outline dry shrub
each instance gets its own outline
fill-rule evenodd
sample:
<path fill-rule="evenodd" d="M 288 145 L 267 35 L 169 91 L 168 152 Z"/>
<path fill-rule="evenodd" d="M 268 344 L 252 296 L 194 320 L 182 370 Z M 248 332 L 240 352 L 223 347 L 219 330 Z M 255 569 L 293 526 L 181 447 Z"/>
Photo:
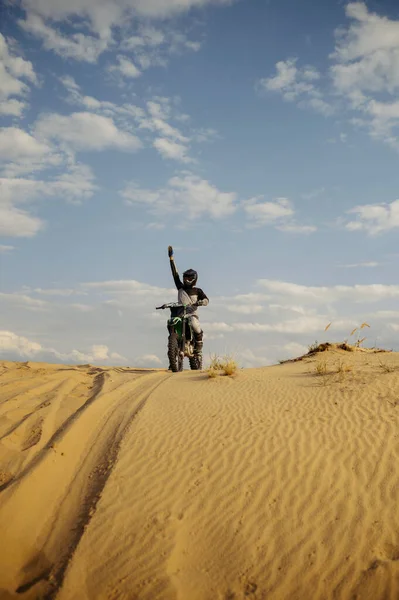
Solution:
<path fill-rule="evenodd" d="M 381 361 L 379 361 L 380 366 L 382 370 L 386 373 L 390 373 L 394 371 L 395 369 L 395 367 L 394 366 L 387 363 L 385 363 Z"/>
<path fill-rule="evenodd" d="M 354 366 L 346 364 L 341 360 L 339 360 L 337 366 L 337 373 L 342 374 L 344 374 L 352 371 Z"/>
<path fill-rule="evenodd" d="M 236 374 L 238 367 L 237 362 L 231 356 L 227 356 L 221 357 L 215 355 L 211 357 L 211 362 L 209 368 L 207 369 L 208 377 L 214 378 L 220 375 L 232 376 Z"/>
<path fill-rule="evenodd" d="M 230 376 L 234 375 L 236 372 L 238 367 L 236 361 L 230 358 L 229 358 L 224 362 L 223 367 L 223 371 L 225 375 Z"/>
<path fill-rule="evenodd" d="M 345 376 L 353 372 L 353 365 L 347 364 L 341 360 L 339 360 L 337 364 L 337 373 L 341 382 L 344 381 Z"/>
<path fill-rule="evenodd" d="M 327 374 L 327 361 L 325 360 L 320 360 L 316 363 L 315 367 L 315 371 L 317 375 L 322 376 Z"/>
<path fill-rule="evenodd" d="M 211 378 L 215 378 L 219 375 L 219 371 L 213 367 L 209 367 L 207 370 L 208 377 Z"/>

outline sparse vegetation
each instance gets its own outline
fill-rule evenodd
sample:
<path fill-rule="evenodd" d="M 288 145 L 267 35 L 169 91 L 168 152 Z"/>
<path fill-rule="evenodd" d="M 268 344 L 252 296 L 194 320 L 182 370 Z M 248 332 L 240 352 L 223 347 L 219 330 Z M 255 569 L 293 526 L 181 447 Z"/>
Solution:
<path fill-rule="evenodd" d="M 326 375 L 328 371 L 327 368 L 327 361 L 325 360 L 320 360 L 316 362 L 315 368 L 316 374 L 320 376 Z"/>
<path fill-rule="evenodd" d="M 309 345 L 308 348 L 308 353 L 310 354 L 316 352 L 319 345 L 318 341 L 316 340 L 314 343 Z"/>
<path fill-rule="evenodd" d="M 347 363 L 342 360 L 338 360 L 335 366 L 331 365 L 330 368 L 327 359 L 318 359 L 314 366 L 314 374 L 319 377 L 321 385 L 326 386 L 328 382 L 332 383 L 337 381 L 337 375 L 338 379 L 341 383 L 348 374 L 353 372 L 353 365 Z"/>
<path fill-rule="evenodd" d="M 236 374 L 238 367 L 237 363 L 232 356 L 228 356 L 220 357 L 214 354 L 211 358 L 211 362 L 209 368 L 208 366 L 207 373 L 209 378 L 214 378 L 221 375 L 232 376 Z"/>
<path fill-rule="evenodd" d="M 219 370 L 215 369 L 215 368 L 210 366 L 207 370 L 208 377 L 211 378 L 216 378 L 219 374 Z"/>
<path fill-rule="evenodd" d="M 353 366 L 345 363 L 341 360 L 339 360 L 337 364 L 337 373 L 342 375 L 346 373 L 350 372 L 353 370 Z"/>
<path fill-rule="evenodd" d="M 339 360 L 337 364 L 337 373 L 341 382 L 343 381 L 346 375 L 353 372 L 353 365 L 345 363 L 344 361 L 340 360 Z"/>
<path fill-rule="evenodd" d="M 379 363 L 382 370 L 386 373 L 390 373 L 394 371 L 395 369 L 395 367 L 394 366 L 384 362 L 380 360 Z"/>
<path fill-rule="evenodd" d="M 235 374 L 237 370 L 237 364 L 233 359 L 229 358 L 224 362 L 223 367 L 224 374 L 228 376 L 231 376 Z"/>
<path fill-rule="evenodd" d="M 378 348 L 375 345 L 371 348 L 363 348 L 362 345 L 367 338 L 358 336 L 353 343 L 349 343 L 348 339 L 356 334 L 358 332 L 362 330 L 366 327 L 370 327 L 369 323 L 363 322 L 360 326 L 353 329 L 350 334 L 349 337 L 342 342 L 335 343 L 327 342 L 319 343 L 317 340 L 308 346 L 308 352 L 305 354 L 296 358 L 283 360 L 279 360 L 280 365 L 281 364 L 300 361 L 313 356 L 318 353 L 324 352 L 328 350 L 342 350 L 348 352 L 353 352 L 357 351 L 375 353 L 389 352 L 392 350 L 386 350 Z M 332 324 L 331 322 L 324 328 L 326 332 Z"/>

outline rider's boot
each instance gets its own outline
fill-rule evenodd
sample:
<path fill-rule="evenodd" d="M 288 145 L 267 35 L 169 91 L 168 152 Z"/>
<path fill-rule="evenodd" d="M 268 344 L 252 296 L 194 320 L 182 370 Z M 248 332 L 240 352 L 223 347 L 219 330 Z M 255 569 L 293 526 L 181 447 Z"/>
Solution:
<path fill-rule="evenodd" d="M 199 332 L 201 333 L 194 333 L 194 354 L 198 355 L 202 355 L 203 345 L 203 332 Z"/>

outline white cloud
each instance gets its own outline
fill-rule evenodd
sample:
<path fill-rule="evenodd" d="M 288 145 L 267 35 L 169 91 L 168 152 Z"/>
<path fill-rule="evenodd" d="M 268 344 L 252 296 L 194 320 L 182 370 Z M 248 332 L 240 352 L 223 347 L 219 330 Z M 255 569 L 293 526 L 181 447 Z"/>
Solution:
<path fill-rule="evenodd" d="M 381 263 L 380 263 L 376 261 L 371 261 L 367 262 L 353 263 L 341 265 L 338 265 L 343 268 L 372 268 L 380 266 Z"/>
<path fill-rule="evenodd" d="M 73 303 L 69 306 L 72 308 L 80 312 L 84 312 L 85 313 L 90 312 L 94 310 L 94 307 L 90 305 L 78 303 Z"/>
<path fill-rule="evenodd" d="M 86 356 L 90 362 L 102 362 L 102 361 L 106 362 L 111 360 L 120 360 L 125 361 L 126 359 L 118 353 L 112 352 L 110 354 L 108 346 L 104 345 L 92 345 L 91 347 L 90 354 Z"/>
<path fill-rule="evenodd" d="M 166 120 L 171 117 L 171 111 L 170 100 L 167 98 L 159 98 L 147 102 L 148 117 L 140 119 L 140 127 L 143 128 L 158 132 L 158 133 L 183 143 L 186 143 L 190 140 L 180 132 L 177 128 L 170 125 Z"/>
<path fill-rule="evenodd" d="M 162 45 L 165 41 L 166 37 L 165 32 L 161 30 L 149 25 L 145 26 L 141 25 L 137 33 L 136 34 L 124 39 L 122 43 L 123 50 L 134 50 L 138 48 L 149 47 L 158 47 Z"/>
<path fill-rule="evenodd" d="M 35 132 L 38 138 L 46 140 L 53 139 L 67 145 L 76 150 L 88 150 L 97 151 L 109 148 L 114 148 L 125 151 L 134 151 L 141 147 L 141 141 L 135 136 L 127 132 L 120 130 L 115 124 L 112 118 L 99 115 L 87 112 L 75 112 L 68 116 L 52 113 L 40 117 L 36 123 Z"/>
<path fill-rule="evenodd" d="M 297 67 L 297 59 L 289 59 L 285 61 L 280 61 L 276 63 L 276 75 L 271 77 L 260 79 L 257 84 L 258 89 L 270 92 L 277 92 L 282 94 L 284 100 L 297 102 L 300 107 L 310 107 L 326 116 L 333 114 L 334 110 L 333 106 L 325 100 L 322 91 L 313 83 L 321 77 L 318 72 L 313 66 L 307 66 L 300 68 Z"/>
<path fill-rule="evenodd" d="M 226 322 L 203 322 L 202 325 L 203 329 L 213 333 L 223 333 L 235 331 L 233 325 L 225 323 Z"/>
<path fill-rule="evenodd" d="M 49 305 L 46 301 L 38 299 L 33 298 L 25 294 L 11 293 L 6 293 L 0 292 L 0 301 L 6 303 L 20 306 L 26 308 L 30 310 L 41 310 L 45 309 Z"/>
<path fill-rule="evenodd" d="M 3 356 L 10 352 L 15 352 L 24 357 L 31 357 L 36 355 L 42 348 L 40 344 L 29 340 L 10 331 L 2 330 L 0 333 L 0 352 Z"/>
<path fill-rule="evenodd" d="M 273 223 L 277 221 L 294 215 L 294 210 L 290 201 L 286 198 L 278 198 L 273 202 L 260 202 L 258 198 L 253 198 L 245 203 L 244 209 L 249 217 L 255 221 L 255 224 L 260 226 L 266 224 Z"/>
<path fill-rule="evenodd" d="M 1 199 L 0 204 L 6 204 L 25 203 L 33 200 L 40 196 L 52 197 L 53 196 L 62 196 L 71 201 L 78 201 L 82 199 L 91 197 L 96 188 L 93 182 L 94 176 L 89 166 L 81 164 L 72 164 L 68 170 L 61 175 L 53 179 L 44 180 L 21 178 L 0 178 Z"/>
<path fill-rule="evenodd" d="M 98 188 L 94 183 L 94 176 L 91 169 L 88 165 L 80 164 L 73 164 L 63 174 L 52 180 L 46 182 L 44 188 L 44 194 L 51 196 L 60 196 L 72 202 L 79 203 L 83 199 L 87 199 L 91 197 Z"/>
<path fill-rule="evenodd" d="M 124 52 L 133 54 L 134 63 L 139 65 L 142 70 L 152 67 L 165 67 L 168 63 L 170 56 L 179 54 L 185 51 L 198 51 L 201 45 L 198 41 L 192 41 L 181 31 L 176 31 L 171 29 L 170 25 L 162 24 L 162 29 L 147 24 L 139 23 L 135 33 L 129 37 L 125 36 L 121 43 L 121 48 Z"/>
<path fill-rule="evenodd" d="M 232 357 L 238 361 L 239 367 L 246 368 L 253 368 L 267 366 L 272 364 L 274 362 L 270 358 L 257 353 L 252 350 L 247 348 L 247 349 L 237 351 Z"/>
<path fill-rule="evenodd" d="M 290 59 L 286 61 L 280 61 L 276 63 L 276 68 L 277 74 L 273 77 L 266 78 L 260 80 L 259 84 L 267 90 L 270 91 L 277 91 L 286 93 L 286 90 L 296 85 L 296 81 L 298 72 L 295 59 Z"/>
<path fill-rule="evenodd" d="M 0 253 L 6 254 L 14 250 L 15 248 L 15 247 L 10 245 L 6 245 L 0 244 Z"/>
<path fill-rule="evenodd" d="M 218 139 L 220 139 L 220 136 L 216 129 L 210 128 L 199 128 L 194 130 L 193 137 L 194 140 L 200 143 L 205 142 L 213 142 Z M 186 116 L 189 119 L 188 115 L 181 115 L 183 122 Z"/>
<path fill-rule="evenodd" d="M 175 160 L 185 163 L 189 163 L 193 161 L 187 155 L 187 147 L 180 143 L 170 140 L 166 138 L 156 138 L 153 143 L 153 146 L 156 148 L 163 158 Z"/>
<path fill-rule="evenodd" d="M 348 29 L 340 29 L 337 33 L 337 44 L 332 57 L 340 63 L 331 68 L 336 87 L 343 90 L 354 89 L 364 91 L 387 91 L 391 93 L 399 88 L 399 21 L 392 21 L 387 18 L 368 11 L 366 4 L 362 2 L 350 2 L 346 7 L 346 14 L 352 21 Z"/>
<path fill-rule="evenodd" d="M 0 32 L 0 115 L 20 116 L 27 105 L 25 101 L 17 100 L 12 96 L 26 96 L 29 91 L 29 86 L 21 79 L 24 79 L 33 84 L 37 85 L 38 81 L 31 62 L 24 59 L 11 51 L 4 36 Z"/>
<path fill-rule="evenodd" d="M 46 144 L 39 141 L 25 131 L 15 127 L 5 127 L 0 129 L 0 157 L 4 162 L 12 162 L 14 161 L 32 163 L 45 160 L 47 155 L 51 152 L 51 148 Z"/>
<path fill-rule="evenodd" d="M 14 237 L 31 237 L 37 234 L 42 229 L 44 224 L 42 220 L 29 214 L 25 211 L 19 209 L 11 205 L 0 205 L 0 235 Z M 0 183 L 0 190 L 1 188 L 1 181 Z"/>
<path fill-rule="evenodd" d="M 110 281 L 88 282 L 81 285 L 84 290 L 96 289 L 106 293 L 117 294 L 129 294 L 146 297 L 155 296 L 160 296 L 176 291 L 168 288 L 164 288 L 143 283 L 136 280 L 108 280 Z"/>
<path fill-rule="evenodd" d="M 112 26 L 121 24 L 123 19 L 129 19 L 135 16 L 155 19 L 168 17 L 187 12 L 191 9 L 213 4 L 218 5 L 228 4 L 231 0 L 183 0 L 148 0 L 105 0 L 99 4 L 97 0 L 73 0 L 67 3 L 62 0 L 23 0 L 24 7 L 43 16 L 43 17 L 57 21 L 73 16 L 86 17 L 90 20 L 92 29 L 102 36 L 109 35 L 109 30 Z"/>
<path fill-rule="evenodd" d="M 247 314 L 247 315 L 260 313 L 264 310 L 264 306 L 259 304 L 248 304 L 250 305 L 242 304 L 228 304 L 226 308 L 230 312 L 242 314 Z"/>
<path fill-rule="evenodd" d="M 293 334 L 302 334 L 310 332 L 316 332 L 322 330 L 325 326 L 325 318 L 318 316 L 303 316 L 282 322 L 270 323 L 234 323 L 233 326 L 234 330 L 245 332 L 273 332 Z"/>
<path fill-rule="evenodd" d="M 211 340 L 217 340 L 224 339 L 225 337 L 225 335 L 221 333 L 217 334 L 209 333 L 211 334 L 207 333 L 204 332 L 204 340 L 210 341 Z M 207 359 L 204 359 L 204 364 L 206 360 Z M 209 362 L 210 364 L 210 361 Z"/>
<path fill-rule="evenodd" d="M 308 347 L 296 342 L 292 342 L 288 343 L 283 346 L 283 350 L 288 353 L 291 357 L 296 357 L 301 356 L 307 353 L 308 351 Z"/>
<path fill-rule="evenodd" d="M 126 362 L 126 358 L 115 352 L 110 352 L 106 345 L 92 345 L 88 352 L 84 352 L 75 349 L 67 353 L 63 353 L 51 348 L 44 347 L 40 344 L 10 331 L 2 330 L 0 333 L 0 354 L 5 358 L 13 359 L 24 358 L 32 359 L 42 361 L 48 361 L 82 363 L 87 362 L 105 364 L 105 363 Z"/>
<path fill-rule="evenodd" d="M 324 187 L 320 187 L 309 192 L 301 194 L 301 198 L 305 199 L 306 200 L 312 200 L 317 198 L 325 194 L 326 190 Z"/>
<path fill-rule="evenodd" d="M 157 355 L 153 354 L 146 354 L 135 359 L 134 364 L 135 366 L 144 367 L 158 367 L 158 368 L 162 366 L 162 362 L 161 360 Z"/>
<path fill-rule="evenodd" d="M 26 107 L 26 103 L 15 99 L 11 99 L 7 100 L 0 100 L 0 115 L 5 115 L 17 117 L 21 116 L 23 111 Z M 1 76 L 0 78 L 0 86 L 1 84 Z"/>
<path fill-rule="evenodd" d="M 395 310 L 380 310 L 372 313 L 372 316 L 375 316 L 376 318 L 389 319 L 395 319 L 399 320 L 399 311 Z"/>
<path fill-rule="evenodd" d="M 358 303 L 362 302 L 366 303 L 399 297 L 399 285 L 392 285 L 376 284 L 347 286 L 343 285 L 327 286 L 308 286 L 275 280 L 261 279 L 257 282 L 262 287 L 275 296 L 290 297 L 295 298 L 297 302 L 316 304 L 321 303 L 325 304 L 337 302 L 341 300 L 350 300 Z"/>
<path fill-rule="evenodd" d="M 5 127 L 0 130 L 0 159 L 2 159 L 2 168 L 0 168 L 0 172 L 4 177 L 13 178 L 23 175 L 31 174 L 37 171 L 45 170 L 51 167 L 58 167 L 65 161 L 65 157 L 59 150 L 29 134 L 24 130 L 14 127 Z"/>
<path fill-rule="evenodd" d="M 350 107 L 363 115 L 358 121 L 368 128 L 372 137 L 382 139 L 392 146 L 399 148 L 399 144 L 395 130 L 399 125 L 399 106 L 397 100 L 397 93 L 399 89 L 399 22 L 369 11 L 364 2 L 350 2 L 346 7 L 346 14 L 350 21 L 350 25 L 337 31 L 337 43 L 332 57 L 335 62 L 331 68 L 332 81 L 336 92 L 346 99 Z M 380 101 L 383 94 L 387 96 L 385 101 Z"/>
<path fill-rule="evenodd" d="M 107 118 L 112 118 L 118 126 L 124 130 L 135 132 L 139 130 L 152 133 L 154 137 L 149 143 L 165 158 L 185 163 L 195 162 L 188 155 L 190 141 L 204 142 L 212 139 L 217 135 L 216 131 L 211 129 L 199 130 L 193 129 L 191 135 L 183 134 L 181 130 L 169 122 L 172 121 L 179 121 L 186 124 L 187 119 L 179 119 L 182 115 L 178 109 L 178 100 L 165 97 L 155 96 L 144 104 L 144 108 L 128 103 L 120 105 L 107 101 L 101 101 L 91 96 L 86 96 L 81 93 L 80 88 L 72 77 L 66 75 L 60 79 L 68 92 L 67 101 L 73 104 L 82 106 L 87 110 L 102 114 Z"/>
<path fill-rule="evenodd" d="M 286 198 L 277 198 L 272 202 L 263 202 L 263 195 L 244 202 L 243 206 L 248 218 L 248 227 L 259 227 L 267 225 L 272 225 L 282 231 L 290 233 L 311 233 L 317 230 L 315 226 L 306 226 L 297 224 L 294 219 L 295 211 L 291 202 Z"/>
<path fill-rule="evenodd" d="M 276 228 L 283 232 L 290 233 L 308 234 L 313 233 L 317 230 L 317 227 L 315 226 L 306 225 L 302 225 L 294 223 L 285 223 L 287 224 L 278 225 Z"/>
<path fill-rule="evenodd" d="M 62 296 L 67 297 L 75 294 L 77 290 L 71 289 L 60 289 L 52 288 L 46 289 L 36 288 L 34 291 L 39 294 L 53 296 Z"/>
<path fill-rule="evenodd" d="M 185 163 L 194 162 L 188 155 L 188 144 L 190 139 L 182 134 L 177 128 L 171 125 L 167 121 L 171 116 L 172 109 L 170 100 L 167 98 L 157 98 L 147 102 L 146 106 L 147 110 L 147 116 L 140 118 L 140 128 L 152 131 L 159 135 L 153 142 L 153 145 L 161 155 L 164 158 L 175 160 Z"/>
<path fill-rule="evenodd" d="M 71 76 L 67 75 L 60 78 L 61 83 L 64 85 L 68 93 L 66 101 L 72 104 L 81 106 L 88 110 L 100 112 L 106 117 L 119 118 L 124 118 L 125 120 L 124 124 L 127 125 L 126 119 L 132 119 L 139 124 L 146 115 L 145 110 L 133 104 L 127 103 L 120 105 L 107 101 L 103 101 L 91 96 L 83 95 L 80 90 L 80 86 L 76 82 Z"/>
<path fill-rule="evenodd" d="M 123 51 L 134 52 L 134 63 L 145 69 L 151 66 L 167 64 L 167 57 L 182 51 L 197 51 L 200 47 L 200 42 L 191 40 L 181 31 L 175 31 L 163 21 L 162 29 L 151 26 L 149 19 L 167 18 L 195 7 L 213 3 L 218 4 L 227 3 L 231 0 L 168 0 L 101 0 L 73 0 L 67 3 L 57 0 L 23 0 L 23 5 L 26 10 L 26 17 L 18 21 L 22 28 L 42 41 L 44 47 L 63 57 L 94 63 L 103 52 L 117 45 L 114 34 L 117 27 L 124 34 L 120 46 Z M 80 18 L 80 28 L 86 30 L 86 33 L 76 32 L 73 23 Z"/>
<path fill-rule="evenodd" d="M 366 231 L 370 234 L 373 235 L 399 227 L 399 199 L 388 204 L 360 205 L 348 211 L 348 214 L 353 214 L 357 216 L 356 221 L 350 221 L 345 225 L 348 230 L 353 231 Z"/>
<path fill-rule="evenodd" d="M 134 63 L 124 56 L 120 55 L 117 56 L 118 64 L 112 65 L 107 69 L 111 72 L 116 72 L 124 77 L 129 78 L 136 78 L 140 76 L 141 72 Z"/>
<path fill-rule="evenodd" d="M 280 333 L 297 334 L 320 331 L 324 329 L 326 322 L 325 317 L 319 316 L 301 316 L 294 319 L 281 322 L 268 323 L 250 322 L 239 322 L 227 323 L 223 322 L 211 323 L 204 323 L 203 326 L 214 332 L 228 332 L 259 333 L 276 332 Z"/>
<path fill-rule="evenodd" d="M 109 42 L 107 38 L 100 38 L 80 33 L 74 33 L 70 35 L 64 35 L 55 28 L 47 24 L 39 15 L 32 13 L 28 13 L 25 19 L 19 20 L 19 25 L 27 32 L 42 40 L 44 48 L 48 50 L 52 50 L 57 54 L 63 57 L 91 63 L 96 62 L 100 54 L 107 49 Z"/>
<path fill-rule="evenodd" d="M 94 177 L 89 167 L 85 165 L 72 164 L 67 171 L 57 177 L 47 180 L 42 180 L 10 177 L 6 178 L 0 178 L 0 234 L 15 237 L 31 237 L 37 234 L 44 226 L 44 222 L 39 218 L 30 214 L 24 209 L 18 208 L 18 204 L 31 203 L 39 198 L 48 197 L 61 197 L 71 202 L 78 203 L 83 199 L 90 198 L 97 188 L 93 181 Z"/>
<path fill-rule="evenodd" d="M 297 67 L 297 59 L 290 59 L 276 63 L 276 75 L 259 80 L 258 88 L 265 91 L 279 93 L 288 101 L 294 101 L 301 107 L 309 107 L 327 116 L 334 114 L 339 110 L 347 112 L 351 125 L 365 127 L 372 138 L 383 141 L 399 151 L 399 104 L 397 98 L 399 87 L 399 20 L 393 20 L 370 11 L 364 2 L 349 2 L 344 9 L 350 22 L 336 31 L 336 43 L 334 51 L 330 56 L 333 62 L 328 72 L 330 86 L 325 78 L 320 78 L 319 73 L 312 67 Z M 342 132 L 339 137 L 342 143 L 346 143 L 347 135 Z M 349 118 L 351 111 L 355 113 L 355 117 Z"/>
<path fill-rule="evenodd" d="M 198 51 L 201 46 L 200 42 L 191 40 L 181 31 L 176 31 L 164 26 L 162 31 L 158 30 L 152 36 L 146 37 L 147 27 L 144 27 L 138 36 L 131 38 L 137 45 L 137 40 L 143 42 L 133 50 L 134 57 L 142 69 L 147 69 L 150 67 L 166 67 L 172 55 L 178 55 L 186 51 Z M 155 42 L 163 39 L 159 44 Z"/>
<path fill-rule="evenodd" d="M 195 219 L 207 216 L 217 219 L 231 215 L 236 209 L 236 194 L 232 192 L 222 192 L 209 182 L 189 172 L 185 172 L 169 179 L 167 187 L 154 190 L 143 189 L 132 183 L 125 187 L 120 193 L 127 203 L 132 205 L 141 204 L 146 205 L 152 214 L 161 215 L 177 213 L 181 213 L 189 219 Z"/>

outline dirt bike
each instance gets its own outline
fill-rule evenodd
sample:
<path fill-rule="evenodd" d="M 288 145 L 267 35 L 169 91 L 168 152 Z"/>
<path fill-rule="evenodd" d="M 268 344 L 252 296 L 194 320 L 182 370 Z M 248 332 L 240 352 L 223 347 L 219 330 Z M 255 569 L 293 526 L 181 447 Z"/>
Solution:
<path fill-rule="evenodd" d="M 191 316 L 187 312 L 188 305 L 176 303 L 169 303 L 156 308 L 157 310 L 166 309 L 170 309 L 171 316 L 167 323 L 169 331 L 168 348 L 168 356 L 172 372 L 178 372 L 183 370 L 183 362 L 185 357 L 188 357 L 191 370 L 202 370 L 202 354 L 198 354 L 194 353 L 195 345 L 194 333 L 190 324 L 189 317 Z"/>

